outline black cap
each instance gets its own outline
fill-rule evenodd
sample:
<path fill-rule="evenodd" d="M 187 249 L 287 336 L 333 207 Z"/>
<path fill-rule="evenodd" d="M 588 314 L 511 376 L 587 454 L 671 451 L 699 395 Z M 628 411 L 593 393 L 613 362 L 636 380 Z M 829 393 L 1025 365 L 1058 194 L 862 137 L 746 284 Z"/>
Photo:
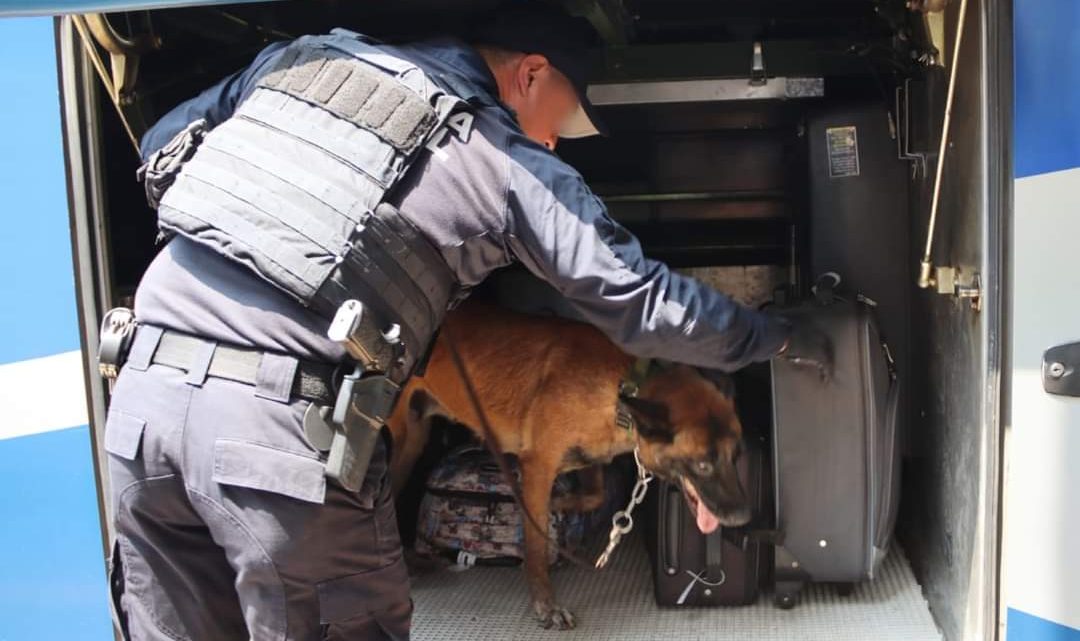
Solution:
<path fill-rule="evenodd" d="M 588 48 L 595 39 L 595 32 L 585 19 L 570 16 L 557 7 L 541 1 L 520 0 L 504 3 L 474 30 L 472 38 L 474 44 L 484 44 L 522 53 L 543 55 L 557 69 L 570 80 L 579 98 L 580 108 L 571 118 L 560 135 L 566 138 L 577 138 L 607 133 L 587 95 Z"/>

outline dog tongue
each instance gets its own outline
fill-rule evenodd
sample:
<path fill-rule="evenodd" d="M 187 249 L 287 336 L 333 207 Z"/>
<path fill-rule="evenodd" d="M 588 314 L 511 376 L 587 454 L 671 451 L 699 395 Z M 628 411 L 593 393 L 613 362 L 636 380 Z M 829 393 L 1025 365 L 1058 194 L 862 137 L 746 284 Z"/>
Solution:
<path fill-rule="evenodd" d="M 696 523 L 700 531 L 705 534 L 709 534 L 716 530 L 720 525 L 719 518 L 710 511 L 704 504 L 692 483 L 684 480 L 683 483 L 686 490 L 692 499 L 692 507 L 695 512 Z"/>

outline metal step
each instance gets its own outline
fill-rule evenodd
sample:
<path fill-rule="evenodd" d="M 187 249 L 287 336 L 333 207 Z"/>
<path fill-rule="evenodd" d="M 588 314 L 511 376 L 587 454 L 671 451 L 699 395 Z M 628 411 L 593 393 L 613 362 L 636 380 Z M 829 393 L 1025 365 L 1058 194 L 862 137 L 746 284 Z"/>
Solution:
<path fill-rule="evenodd" d="M 840 596 L 836 587 L 809 586 L 794 610 L 778 610 L 769 594 L 763 594 L 755 605 L 737 608 L 701 609 L 661 609 L 654 604 L 649 564 L 641 540 L 635 537 L 623 542 L 604 571 L 591 571 L 568 565 L 553 570 L 553 579 L 560 602 L 577 616 L 578 629 L 565 632 L 542 630 L 532 618 L 521 568 L 440 569 L 413 579 L 414 616 L 413 638 L 422 641 L 531 641 L 617 640 L 630 641 L 735 639 L 749 641 L 933 641 L 942 639 L 903 551 L 896 547 L 884 562 L 878 580 L 858 586 L 850 596 Z"/>

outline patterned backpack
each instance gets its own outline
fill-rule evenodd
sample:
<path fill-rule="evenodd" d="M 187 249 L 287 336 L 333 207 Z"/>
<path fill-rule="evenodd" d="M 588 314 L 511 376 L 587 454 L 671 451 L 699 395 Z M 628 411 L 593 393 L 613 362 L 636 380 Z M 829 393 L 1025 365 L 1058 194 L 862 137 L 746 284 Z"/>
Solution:
<path fill-rule="evenodd" d="M 524 524 L 521 511 L 510 487 L 493 457 L 482 445 L 470 444 L 452 450 L 430 475 L 419 510 L 415 548 L 419 554 L 449 558 L 461 566 L 481 565 L 514 565 L 524 559 Z M 570 551 L 581 545 L 587 532 L 603 519 L 604 508 L 590 514 L 568 513 L 552 513 L 549 528 L 549 538 Z M 570 475 L 561 475 L 556 479 L 552 497 L 574 492 L 575 479 Z M 549 563 L 554 563 L 559 556 L 555 544 L 549 544 L 548 555 Z M 520 472 L 514 460 L 510 457 L 508 461 L 520 487 Z"/>

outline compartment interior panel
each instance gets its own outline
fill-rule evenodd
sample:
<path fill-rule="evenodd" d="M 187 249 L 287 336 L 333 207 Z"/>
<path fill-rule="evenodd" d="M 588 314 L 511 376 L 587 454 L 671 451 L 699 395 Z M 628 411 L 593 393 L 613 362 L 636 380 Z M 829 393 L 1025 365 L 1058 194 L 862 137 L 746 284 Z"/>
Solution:
<path fill-rule="evenodd" d="M 995 490 L 987 462 L 995 445 L 983 415 L 986 329 L 981 319 L 955 300 L 914 289 L 915 267 L 921 254 L 944 94 L 941 68 L 919 61 L 948 44 L 930 40 L 923 15 L 907 11 L 904 0 L 741 1 L 685 0 L 568 1 L 581 12 L 619 10 L 596 50 L 593 76 L 600 83 L 749 77 L 754 42 L 762 42 L 767 77 L 822 77 L 824 98 L 615 105 L 603 108 L 613 137 L 561 143 L 557 152 L 579 169 L 616 218 L 639 236 L 646 253 L 756 306 L 768 301 L 777 285 L 807 292 L 816 269 L 846 270 L 857 287 L 881 299 L 886 327 L 906 374 L 906 449 L 899 543 L 879 579 L 842 598 L 829 586 L 810 587 L 794 611 L 778 610 L 765 594 L 754 607 L 664 611 L 653 604 L 650 572 L 640 539 L 628 539 L 604 573 L 563 566 L 553 573 L 558 596 L 581 620 L 581 629 L 566 634 L 542 631 L 532 622 L 520 569 L 445 570 L 415 577 L 415 639 L 532 639 L 895 639 L 899 641 L 980 638 L 992 575 L 985 570 L 996 553 L 984 502 Z M 461 31 L 493 1 L 404 0 L 393 2 L 277 2 L 113 14 L 111 23 L 123 34 L 153 31 L 163 46 L 141 56 L 135 90 L 125 108 L 148 124 L 184 99 L 242 67 L 269 41 L 344 26 L 392 40 Z M 82 83 L 81 107 L 98 148 L 73 158 L 95 182 L 72 197 L 87 202 L 104 279 L 111 286 L 99 308 L 126 302 L 156 250 L 154 216 L 133 176 L 139 162 L 88 62 L 63 72 Z M 986 269 L 984 108 L 982 0 L 971 0 L 954 123 L 939 225 L 938 260 L 970 273 Z M 829 176 L 822 135 L 830 127 L 857 125 L 863 157 L 863 177 L 877 176 L 861 188 Z M 831 257 L 813 251 L 815 234 L 828 234 Z M 954 33 L 957 2 L 945 13 L 945 33 Z M 417 497 L 402 502 L 404 521 Z M 497 282 L 480 295 L 499 296 Z"/>

